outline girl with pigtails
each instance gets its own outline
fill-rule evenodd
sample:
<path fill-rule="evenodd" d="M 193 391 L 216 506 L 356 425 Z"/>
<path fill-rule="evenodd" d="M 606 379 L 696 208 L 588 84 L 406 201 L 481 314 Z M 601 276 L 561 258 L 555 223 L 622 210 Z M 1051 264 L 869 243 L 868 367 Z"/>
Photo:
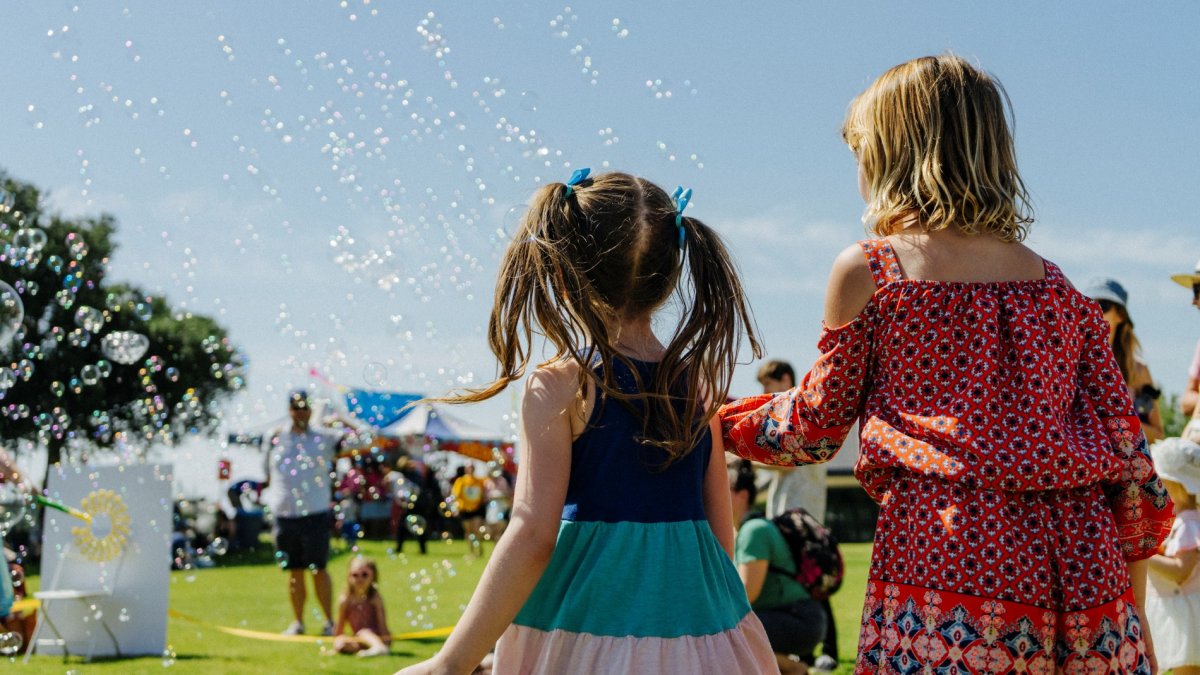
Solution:
<path fill-rule="evenodd" d="M 500 541 L 461 620 L 438 655 L 401 673 L 470 673 L 495 643 L 494 673 L 775 673 L 775 657 L 731 561 L 733 530 L 723 445 L 712 415 L 727 393 L 739 343 L 745 333 L 756 355 L 759 351 L 738 276 L 721 240 L 708 226 L 682 213 L 690 194 L 677 190 L 675 199 L 647 180 L 616 172 L 592 177 L 582 168 L 567 182 L 541 187 L 503 258 L 489 328 L 489 344 L 501 367 L 494 383 L 439 400 L 455 403 L 479 402 L 496 395 L 523 376 L 542 335 L 554 354 L 533 368 L 526 384 L 521 417 L 523 452 L 508 532 Z M 680 321 L 664 342 L 652 330 L 652 318 L 675 293 Z"/>

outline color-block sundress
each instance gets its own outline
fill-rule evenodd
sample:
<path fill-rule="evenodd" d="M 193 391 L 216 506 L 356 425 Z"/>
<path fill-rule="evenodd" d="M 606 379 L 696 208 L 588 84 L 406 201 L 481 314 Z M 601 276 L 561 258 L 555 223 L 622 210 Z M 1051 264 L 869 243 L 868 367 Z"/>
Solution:
<path fill-rule="evenodd" d="M 855 475 L 880 507 L 859 644 L 857 673 L 1054 673 L 1145 673 L 1149 669 L 1126 563 L 1151 556 L 1170 528 L 1172 505 L 1154 471 L 1133 405 L 1108 343 L 1108 328 L 1096 304 L 1072 288 L 1056 265 L 1046 261 L 1044 279 L 1014 282 L 966 283 L 908 280 L 886 239 L 860 242 L 879 288 L 859 316 L 844 326 L 822 330 L 819 359 L 797 388 L 783 394 L 746 398 L 721 409 L 728 451 L 775 465 L 828 461 L 855 422 L 861 419 L 861 447 Z"/>
<path fill-rule="evenodd" d="M 496 674 L 648 673 L 711 674 L 778 672 L 774 656 L 760 623 L 750 609 L 744 588 L 730 559 L 713 534 L 703 509 L 703 483 L 711 452 L 711 437 L 665 470 L 657 470 L 661 455 L 633 441 L 642 427 L 621 403 L 603 399 L 594 409 L 586 431 L 573 443 L 569 484 L 556 548 L 545 573 L 495 650 Z M 618 362 L 613 364 L 615 379 L 622 391 L 637 391 L 630 369 Z M 654 363 L 634 362 L 644 382 L 650 379 Z"/>

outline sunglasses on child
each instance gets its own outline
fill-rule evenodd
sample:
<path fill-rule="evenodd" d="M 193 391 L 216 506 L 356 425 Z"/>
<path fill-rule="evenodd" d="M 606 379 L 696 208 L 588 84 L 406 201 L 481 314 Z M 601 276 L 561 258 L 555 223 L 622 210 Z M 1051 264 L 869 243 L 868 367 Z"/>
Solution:
<path fill-rule="evenodd" d="M 370 572 L 366 570 L 355 571 L 350 573 L 350 576 L 357 578 L 362 577 L 366 577 L 370 576 Z"/>

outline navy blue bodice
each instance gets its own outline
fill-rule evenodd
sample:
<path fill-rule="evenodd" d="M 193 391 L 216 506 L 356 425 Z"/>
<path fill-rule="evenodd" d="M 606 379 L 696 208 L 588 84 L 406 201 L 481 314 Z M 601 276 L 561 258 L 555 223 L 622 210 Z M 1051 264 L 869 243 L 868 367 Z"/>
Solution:
<path fill-rule="evenodd" d="M 571 521 L 636 522 L 669 522 L 705 519 L 703 504 L 703 484 L 712 449 L 711 434 L 706 430 L 698 445 L 691 452 L 664 468 L 660 468 L 666 456 L 661 450 L 638 442 L 642 429 L 640 422 L 622 402 L 601 397 L 595 404 L 586 429 L 573 443 L 571 471 L 562 519 Z M 616 384 L 622 392 L 636 392 L 636 383 L 629 368 L 618 360 L 612 364 Z M 656 364 L 633 360 L 643 382 L 651 380 Z"/>

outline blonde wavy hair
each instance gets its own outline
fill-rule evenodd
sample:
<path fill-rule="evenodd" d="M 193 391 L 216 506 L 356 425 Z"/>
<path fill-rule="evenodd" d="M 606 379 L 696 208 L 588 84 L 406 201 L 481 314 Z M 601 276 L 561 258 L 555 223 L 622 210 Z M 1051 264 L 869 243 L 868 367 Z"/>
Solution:
<path fill-rule="evenodd" d="M 1005 241 L 1023 241 L 1033 220 L 1029 196 L 1018 172 L 1013 141 L 1010 131 L 1011 103 L 1000 83 L 954 54 L 922 57 L 891 68 L 851 102 L 841 133 L 855 154 L 869 190 L 865 219 L 874 235 L 886 236 L 901 229 L 905 220 L 915 214 L 925 231 L 936 231 L 953 226 L 968 234 L 991 234 Z"/>

